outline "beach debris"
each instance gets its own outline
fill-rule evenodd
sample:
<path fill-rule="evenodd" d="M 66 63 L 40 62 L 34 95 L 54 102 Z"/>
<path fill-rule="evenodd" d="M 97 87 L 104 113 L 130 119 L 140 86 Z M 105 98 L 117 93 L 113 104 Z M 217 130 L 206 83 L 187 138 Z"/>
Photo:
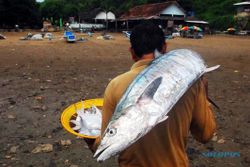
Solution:
<path fill-rule="evenodd" d="M 104 36 L 103 34 L 103 38 L 106 40 L 110 40 L 115 38 L 111 35 L 106 34 Z"/>
<path fill-rule="evenodd" d="M 216 135 L 214 135 L 211 140 L 214 142 L 218 141 L 218 136 Z"/>
<path fill-rule="evenodd" d="M 49 108 L 47 106 L 43 105 L 36 105 L 32 107 L 33 110 L 38 111 L 38 110 L 43 111 L 45 111 Z"/>
<path fill-rule="evenodd" d="M 104 33 L 102 35 L 97 37 L 97 39 L 102 40 L 111 40 L 115 38 L 111 35 Z"/>
<path fill-rule="evenodd" d="M 34 98 L 36 99 L 34 100 L 41 101 L 43 100 L 43 97 L 41 96 L 35 96 Z"/>
<path fill-rule="evenodd" d="M 224 139 L 220 139 L 216 142 L 219 144 L 224 144 L 225 142 L 225 140 Z"/>
<path fill-rule="evenodd" d="M 78 165 L 70 165 L 70 167 L 78 167 Z"/>
<path fill-rule="evenodd" d="M 140 73 L 136 77 L 126 90 L 118 104 L 107 127 L 102 136 L 101 141 L 94 156 L 99 161 L 103 161 L 121 152 L 146 134 L 154 127 L 168 118 L 167 114 L 182 96 L 189 88 L 195 82 L 205 73 L 210 72 L 220 67 L 216 66 L 207 69 L 204 61 L 200 56 L 200 55 L 193 51 L 185 49 L 172 50 L 166 54 L 154 59 L 152 63 Z"/>
<path fill-rule="evenodd" d="M 18 148 L 20 147 L 18 146 L 13 146 L 11 147 L 9 152 L 12 154 L 15 154 L 16 153 Z"/>
<path fill-rule="evenodd" d="M 240 30 L 242 31 L 236 32 L 237 35 L 241 35 L 244 36 L 248 35 L 248 31 L 244 31 Z"/>
<path fill-rule="evenodd" d="M 11 159 L 13 157 L 10 155 L 6 155 L 5 158 L 7 159 Z"/>
<path fill-rule="evenodd" d="M 53 145 L 51 144 L 40 144 L 32 150 L 33 155 L 34 154 L 42 152 L 46 153 L 54 151 L 53 150 Z"/>
<path fill-rule="evenodd" d="M 76 41 L 83 42 L 87 41 L 87 39 L 83 37 L 81 37 Z"/>
<path fill-rule="evenodd" d="M 41 108 L 43 112 L 44 111 L 48 110 L 48 107 L 45 105 L 44 104 Z M 46 118 L 46 115 L 45 116 Z"/>
<path fill-rule="evenodd" d="M 27 143 L 32 144 L 37 142 L 33 140 L 26 140 Z"/>
<path fill-rule="evenodd" d="M 98 36 L 97 39 L 100 40 L 104 40 L 103 36 Z"/>
<path fill-rule="evenodd" d="M 25 37 L 21 37 L 20 40 L 30 40 L 33 35 L 30 31 Z"/>
<path fill-rule="evenodd" d="M 66 164 L 69 164 L 70 161 L 67 159 L 63 162 Z"/>
<path fill-rule="evenodd" d="M 10 114 L 6 117 L 9 119 L 15 119 L 17 118 L 13 115 Z"/>
<path fill-rule="evenodd" d="M 60 143 L 62 146 L 68 146 L 72 144 L 71 140 L 67 139 L 69 140 L 61 140 Z"/>
<path fill-rule="evenodd" d="M 37 110 L 39 110 L 43 107 L 39 106 L 33 106 L 32 109 Z"/>
<path fill-rule="evenodd" d="M 53 38 L 53 34 L 51 33 L 45 33 L 44 35 L 44 39 L 47 39 L 52 40 Z"/>
<path fill-rule="evenodd" d="M 43 35 L 41 34 L 34 34 L 34 35 L 30 32 L 25 36 L 20 38 L 20 40 L 32 40 L 36 41 L 43 40 Z"/>
<path fill-rule="evenodd" d="M 42 34 L 36 34 L 34 35 L 29 39 L 34 40 L 43 40 Z"/>
<path fill-rule="evenodd" d="M 20 38 L 20 40 L 43 40 L 43 35 L 41 34 L 34 34 L 33 36 L 33 34 L 29 32 L 26 36 Z"/>
<path fill-rule="evenodd" d="M 1 34 L 0 34 L 0 40 L 3 40 L 7 38 L 3 35 Z"/>
<path fill-rule="evenodd" d="M 172 33 L 172 36 L 175 37 L 180 37 L 180 35 L 181 37 L 180 32 L 176 32 Z"/>
<path fill-rule="evenodd" d="M 75 125 L 72 129 L 76 131 L 81 134 L 89 136 L 99 136 L 100 134 L 102 117 L 101 112 L 97 107 L 93 105 L 92 107 L 86 110 L 84 108 L 84 103 L 82 100 L 82 108 L 80 109 L 76 109 L 77 116 L 75 120 L 73 120 L 69 121 Z"/>

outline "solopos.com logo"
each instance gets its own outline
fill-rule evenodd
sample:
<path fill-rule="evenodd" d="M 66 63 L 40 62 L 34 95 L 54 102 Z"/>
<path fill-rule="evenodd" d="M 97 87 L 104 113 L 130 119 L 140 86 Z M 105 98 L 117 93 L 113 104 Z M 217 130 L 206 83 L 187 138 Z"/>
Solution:
<path fill-rule="evenodd" d="M 221 152 L 212 151 L 208 152 L 203 152 L 202 155 L 209 158 L 233 158 L 240 157 L 240 152 Z"/>

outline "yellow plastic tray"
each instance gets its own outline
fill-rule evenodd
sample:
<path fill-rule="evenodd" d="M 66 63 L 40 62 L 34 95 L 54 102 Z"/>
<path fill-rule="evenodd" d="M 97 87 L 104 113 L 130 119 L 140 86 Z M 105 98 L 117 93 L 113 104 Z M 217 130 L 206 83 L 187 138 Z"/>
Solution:
<path fill-rule="evenodd" d="M 99 136 L 89 136 L 77 133 L 77 132 L 72 129 L 70 121 L 71 120 L 77 116 L 76 110 L 82 108 L 82 102 L 78 102 L 76 103 L 71 105 L 65 109 L 61 115 L 61 123 L 64 129 L 70 133 L 79 137 L 84 138 L 94 139 L 98 137 Z M 94 105 L 99 108 L 101 108 L 103 105 L 103 100 L 102 98 L 99 98 L 95 99 L 91 99 L 82 101 L 84 102 L 84 108 L 87 109 Z"/>

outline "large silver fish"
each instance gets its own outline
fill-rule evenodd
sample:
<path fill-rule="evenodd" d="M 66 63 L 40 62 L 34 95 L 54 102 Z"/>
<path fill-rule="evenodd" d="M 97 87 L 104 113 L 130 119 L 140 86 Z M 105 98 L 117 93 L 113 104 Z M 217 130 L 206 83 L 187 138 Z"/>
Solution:
<path fill-rule="evenodd" d="M 127 89 L 117 105 L 114 113 L 103 135 L 99 146 L 93 157 L 98 157 L 96 161 L 103 161 L 124 150 L 147 133 L 155 126 L 168 118 L 167 114 L 193 83 L 205 73 L 218 68 L 218 66 L 207 68 L 202 58 L 195 52 L 185 49 L 170 51 L 166 54 L 157 58 L 134 79 Z"/>

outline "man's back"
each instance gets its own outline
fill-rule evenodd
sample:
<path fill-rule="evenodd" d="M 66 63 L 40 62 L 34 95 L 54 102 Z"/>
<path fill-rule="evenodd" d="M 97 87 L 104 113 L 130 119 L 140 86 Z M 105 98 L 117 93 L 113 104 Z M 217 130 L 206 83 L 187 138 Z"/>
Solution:
<path fill-rule="evenodd" d="M 168 114 L 169 118 L 155 127 L 146 135 L 120 154 L 119 159 L 119 163 L 121 167 L 131 167 L 136 166 L 151 167 L 188 166 L 188 159 L 185 151 L 187 138 L 190 130 L 196 139 L 203 143 L 209 140 L 213 133 L 215 128 L 215 124 L 212 112 L 210 110 L 206 97 L 204 86 L 200 79 L 184 94 L 184 95 L 177 103 L 173 109 Z M 103 133 L 114 111 L 117 104 L 128 86 L 137 75 L 141 71 L 153 60 L 141 60 L 135 63 L 129 72 L 121 75 L 112 80 L 105 91 L 103 111 L 102 134 Z"/>

